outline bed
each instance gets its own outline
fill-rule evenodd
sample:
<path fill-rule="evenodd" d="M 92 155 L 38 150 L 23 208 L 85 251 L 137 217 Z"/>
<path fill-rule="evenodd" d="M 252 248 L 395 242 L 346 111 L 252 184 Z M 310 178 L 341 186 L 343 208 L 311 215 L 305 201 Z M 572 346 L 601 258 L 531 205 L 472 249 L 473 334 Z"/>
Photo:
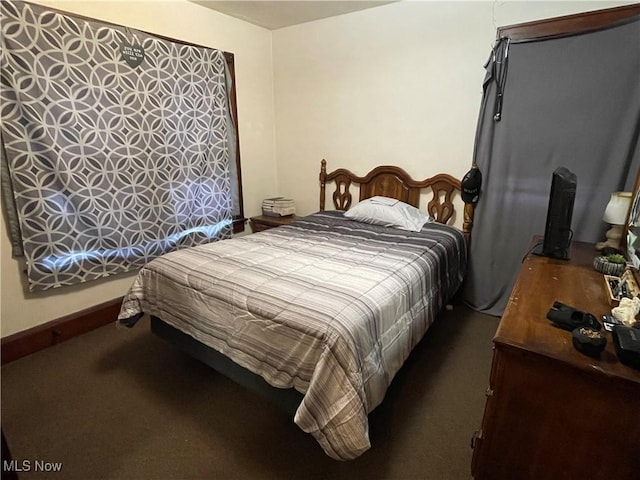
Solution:
<path fill-rule="evenodd" d="M 464 280 L 474 205 L 465 203 L 462 230 L 446 224 L 455 218 L 454 196 L 460 189 L 460 181 L 445 173 L 418 182 L 397 166 L 378 166 L 362 178 L 343 168 L 328 173 L 323 159 L 320 174 L 320 211 L 270 230 L 166 254 L 146 265 L 139 273 L 123 301 L 118 321 L 130 327 L 145 313 L 151 316 L 151 331 L 233 379 L 272 398 L 294 414 L 294 421 L 302 430 L 314 436 L 327 455 L 338 460 L 354 459 L 370 448 L 368 414 L 381 402 L 394 376 L 446 303 L 452 298 Z M 432 192 L 426 209 L 432 220 L 415 230 L 381 225 L 347 217 L 355 211 L 351 187 L 359 184 L 359 206 L 379 200 L 397 199 L 403 203 L 389 202 L 416 211 L 423 189 Z M 334 185 L 333 210 L 324 209 L 327 184 Z"/>

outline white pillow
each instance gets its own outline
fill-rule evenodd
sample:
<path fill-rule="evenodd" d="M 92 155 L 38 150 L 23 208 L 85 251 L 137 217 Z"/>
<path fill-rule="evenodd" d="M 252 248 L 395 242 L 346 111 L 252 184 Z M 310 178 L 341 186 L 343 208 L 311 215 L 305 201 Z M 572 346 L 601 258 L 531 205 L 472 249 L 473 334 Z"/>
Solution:
<path fill-rule="evenodd" d="M 417 208 L 395 199 L 381 196 L 376 196 L 362 201 L 351 209 L 344 213 L 345 217 L 362 222 L 412 231 L 419 232 L 426 223 L 434 221 L 431 217 Z"/>

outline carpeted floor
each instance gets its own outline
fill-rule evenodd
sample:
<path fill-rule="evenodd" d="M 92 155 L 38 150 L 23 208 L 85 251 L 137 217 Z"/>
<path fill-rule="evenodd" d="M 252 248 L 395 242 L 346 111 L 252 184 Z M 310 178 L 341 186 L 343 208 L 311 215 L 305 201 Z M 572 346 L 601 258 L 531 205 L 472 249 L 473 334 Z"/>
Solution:
<path fill-rule="evenodd" d="M 287 416 L 263 398 L 235 384 L 152 335 L 146 319 L 130 330 L 107 326 L 2 367 L 2 427 L 14 458 L 24 467 L 19 479 L 252 479 L 341 479 L 440 480 L 469 479 L 471 458 L 470 438 L 481 423 L 492 355 L 492 339 L 499 320 L 457 305 L 452 311 L 445 311 L 418 345 L 393 382 L 382 405 L 370 414 L 371 449 L 356 460 L 338 463 L 325 455 L 312 437 L 301 431 Z M 61 472 L 35 472 L 44 462 L 61 463 Z"/>

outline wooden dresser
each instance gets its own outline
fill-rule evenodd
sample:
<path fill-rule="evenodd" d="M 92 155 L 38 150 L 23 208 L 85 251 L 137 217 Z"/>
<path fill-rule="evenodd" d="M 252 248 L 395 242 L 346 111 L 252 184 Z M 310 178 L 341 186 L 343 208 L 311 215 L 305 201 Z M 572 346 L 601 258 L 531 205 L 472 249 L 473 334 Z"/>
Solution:
<path fill-rule="evenodd" d="M 607 333 L 607 347 L 598 360 L 583 355 L 573 347 L 571 333 L 553 326 L 545 316 L 555 300 L 593 314 L 600 320 L 602 314 L 610 314 L 602 276 L 591 267 L 596 251 L 593 245 L 573 241 L 570 260 L 566 261 L 531 255 L 525 259 L 494 339 L 494 353 L 486 404 L 481 428 L 474 437 L 473 446 L 472 474 L 477 479 L 554 479 L 596 479 L 617 480 L 640 478 L 640 372 L 618 362 L 610 333 Z"/>

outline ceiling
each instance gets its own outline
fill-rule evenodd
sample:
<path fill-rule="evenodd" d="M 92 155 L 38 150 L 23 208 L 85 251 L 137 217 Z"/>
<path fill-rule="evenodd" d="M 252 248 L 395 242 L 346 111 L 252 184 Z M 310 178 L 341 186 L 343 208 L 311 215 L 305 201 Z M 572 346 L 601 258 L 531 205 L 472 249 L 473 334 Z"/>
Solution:
<path fill-rule="evenodd" d="M 271 30 L 357 11 L 379 6 L 397 1 L 363 1 L 359 0 L 343 1 L 324 0 L 264 1 L 241 0 L 231 1 L 205 0 L 189 0 L 195 3 L 239 19 Z"/>

